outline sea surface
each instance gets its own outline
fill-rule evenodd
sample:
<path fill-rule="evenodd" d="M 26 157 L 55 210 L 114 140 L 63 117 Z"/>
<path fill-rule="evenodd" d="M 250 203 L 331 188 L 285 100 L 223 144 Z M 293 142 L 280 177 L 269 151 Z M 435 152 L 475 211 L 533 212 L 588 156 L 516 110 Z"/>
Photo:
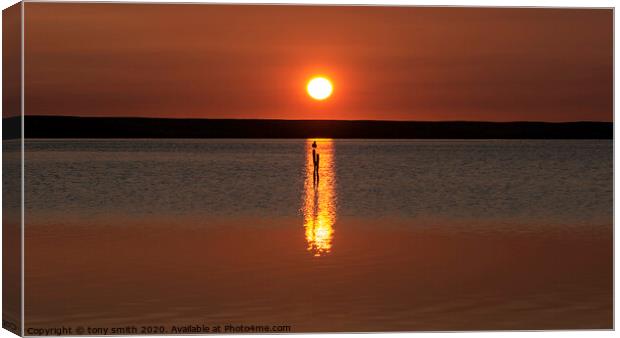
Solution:
<path fill-rule="evenodd" d="M 244 139 L 174 140 L 31 140 L 25 143 L 25 270 L 25 327 L 78 326 L 108 327 L 140 326 L 237 325 L 291 326 L 291 332 L 522 329 L 579 329 L 612 328 L 613 256 L 613 169 L 612 140 L 317 140 L 320 157 L 319 180 L 314 180 L 310 140 L 252 140 Z"/>

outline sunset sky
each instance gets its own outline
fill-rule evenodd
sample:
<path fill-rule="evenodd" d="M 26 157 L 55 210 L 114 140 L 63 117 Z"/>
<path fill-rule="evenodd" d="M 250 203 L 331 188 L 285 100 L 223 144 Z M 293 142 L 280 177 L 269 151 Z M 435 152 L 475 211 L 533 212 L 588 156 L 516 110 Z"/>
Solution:
<path fill-rule="evenodd" d="M 28 115 L 44 115 L 315 119 L 549 121 L 612 120 L 612 10 L 570 9 L 503 9 L 392 7 L 358 7 L 124 4 L 75 4 L 25 3 L 25 108 Z M 331 78 L 334 89 L 332 96 L 322 101 L 313 100 L 306 94 L 305 85 L 311 77 L 319 74 Z"/>

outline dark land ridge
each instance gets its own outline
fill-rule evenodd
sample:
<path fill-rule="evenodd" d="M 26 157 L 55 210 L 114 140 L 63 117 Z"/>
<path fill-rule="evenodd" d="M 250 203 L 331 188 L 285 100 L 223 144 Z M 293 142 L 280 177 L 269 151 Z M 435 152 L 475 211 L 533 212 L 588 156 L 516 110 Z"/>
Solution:
<path fill-rule="evenodd" d="M 26 115 L 24 119 L 25 138 L 343 138 L 384 139 L 613 139 L 613 122 L 488 122 L 466 121 L 439 121 L 435 122 L 419 121 L 337 120 L 285 120 L 263 119 L 199 119 L 98 117 L 46 116 L 32 116 Z M 21 122 L 20 117 L 3 118 L 3 139 L 20 138 Z"/>

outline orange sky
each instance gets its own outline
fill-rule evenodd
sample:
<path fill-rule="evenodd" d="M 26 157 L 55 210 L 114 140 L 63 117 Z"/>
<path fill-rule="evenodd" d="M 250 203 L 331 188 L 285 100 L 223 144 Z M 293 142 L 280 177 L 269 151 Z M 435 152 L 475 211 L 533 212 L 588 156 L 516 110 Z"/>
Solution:
<path fill-rule="evenodd" d="M 542 9 L 419 8 L 413 7 L 341 7 L 206 5 L 25 3 L 25 107 L 27 114 L 114 116 L 236 118 L 431 120 L 542 120 L 547 121 L 612 120 L 612 10 Z M 321 102 L 311 100 L 305 92 L 306 81 L 317 72 L 333 78 L 335 90 L 332 98 Z"/>

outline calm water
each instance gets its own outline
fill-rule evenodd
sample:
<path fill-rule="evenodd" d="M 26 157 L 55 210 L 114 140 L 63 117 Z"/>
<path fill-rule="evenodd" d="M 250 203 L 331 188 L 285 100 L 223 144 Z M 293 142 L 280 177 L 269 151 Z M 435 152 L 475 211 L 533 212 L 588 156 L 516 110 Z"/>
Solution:
<path fill-rule="evenodd" d="M 588 328 L 611 328 L 612 319 L 612 141 L 465 141 L 319 140 L 317 149 L 321 156 L 320 182 L 313 182 L 309 140 L 28 140 L 26 148 L 26 327 L 53 325 L 116 325 L 248 324 L 291 325 L 294 331 L 326 331 Z"/>

